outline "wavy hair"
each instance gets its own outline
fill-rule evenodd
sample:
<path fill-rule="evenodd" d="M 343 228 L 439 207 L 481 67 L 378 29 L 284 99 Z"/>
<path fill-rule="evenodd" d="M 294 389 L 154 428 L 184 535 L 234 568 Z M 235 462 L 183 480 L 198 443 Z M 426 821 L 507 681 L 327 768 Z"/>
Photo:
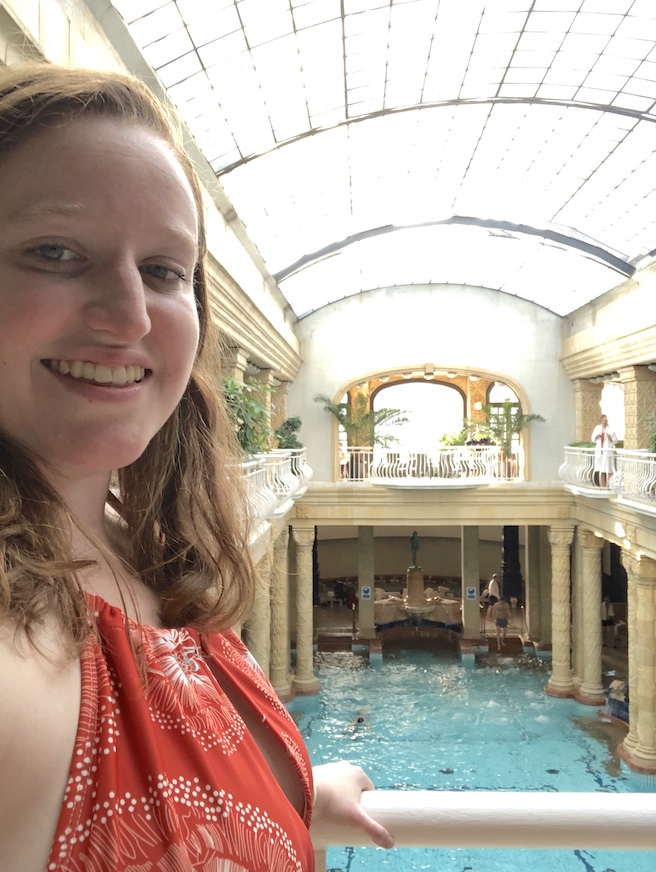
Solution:
<path fill-rule="evenodd" d="M 120 74 L 34 64 L 0 71 L 0 160 L 40 130 L 90 116 L 103 116 L 140 125 L 164 140 L 181 165 L 192 188 L 199 216 L 199 256 L 194 275 L 194 289 L 200 324 L 200 341 L 190 380 L 178 407 L 135 462 L 116 473 L 117 487 L 107 496 L 126 531 L 130 568 L 159 596 L 161 620 L 165 626 L 220 630 L 241 621 L 249 613 L 253 596 L 253 575 L 248 548 L 248 512 L 239 466 L 240 456 L 233 431 L 220 397 L 218 337 L 213 327 L 205 270 L 206 241 L 200 183 L 183 145 L 181 126 L 174 113 L 157 99 L 142 81 Z M 88 611 L 77 573 L 94 562 L 73 559 L 70 542 L 71 523 L 84 528 L 84 519 L 75 519 L 25 449 L 0 432 L 0 608 L 31 638 L 35 627 L 50 617 L 57 617 L 75 652 L 80 650 L 91 631 Z"/>

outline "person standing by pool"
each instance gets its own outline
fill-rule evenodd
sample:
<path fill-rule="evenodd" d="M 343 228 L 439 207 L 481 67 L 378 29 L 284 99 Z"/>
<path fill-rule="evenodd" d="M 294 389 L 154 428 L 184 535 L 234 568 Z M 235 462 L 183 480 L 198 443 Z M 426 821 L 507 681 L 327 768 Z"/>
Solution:
<path fill-rule="evenodd" d="M 493 606 L 501 597 L 500 591 L 499 574 L 495 573 L 492 576 L 488 585 L 488 599 L 490 606 Z"/>
<path fill-rule="evenodd" d="M 492 607 L 492 617 L 495 622 L 497 645 L 497 650 L 500 650 L 501 646 L 505 643 L 506 634 L 510 616 L 510 606 L 507 598 L 502 598 L 495 603 Z"/>

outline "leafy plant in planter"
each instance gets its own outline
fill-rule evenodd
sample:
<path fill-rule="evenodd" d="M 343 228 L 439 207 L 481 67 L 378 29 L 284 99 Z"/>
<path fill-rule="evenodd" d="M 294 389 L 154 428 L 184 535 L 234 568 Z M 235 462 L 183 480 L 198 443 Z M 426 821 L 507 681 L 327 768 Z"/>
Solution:
<path fill-rule="evenodd" d="M 246 456 L 268 451 L 270 447 L 270 439 L 274 435 L 270 425 L 269 412 L 267 408 L 258 397 L 264 388 L 258 383 L 247 382 L 243 383 L 231 378 L 223 379 L 221 388 L 229 416 L 233 422 L 237 439 Z"/>
<path fill-rule="evenodd" d="M 506 458 L 511 458 L 513 438 L 519 435 L 524 428 L 531 422 L 546 422 L 540 414 L 532 414 L 526 415 L 522 413 L 520 408 L 510 400 L 506 400 L 500 406 L 484 405 L 482 409 L 486 418 L 486 422 L 470 421 L 470 425 L 475 427 L 479 433 L 490 438 L 501 450 Z"/>
<path fill-rule="evenodd" d="M 282 449 L 295 449 L 302 448 L 303 444 L 299 440 L 296 434 L 300 429 L 302 424 L 300 417 L 294 416 L 285 420 L 274 433 L 274 437 L 278 439 L 278 447 Z"/>
<path fill-rule="evenodd" d="M 334 415 L 347 434 L 348 444 L 355 446 L 377 446 L 388 447 L 394 443 L 398 443 L 398 438 L 391 434 L 379 435 L 376 429 L 382 425 L 391 426 L 399 426 L 409 421 L 402 410 L 386 408 L 375 410 L 368 409 L 368 399 L 362 394 L 357 394 L 352 402 L 340 403 L 335 403 L 326 395 L 316 394 L 314 400 L 323 404 L 324 410 Z"/>

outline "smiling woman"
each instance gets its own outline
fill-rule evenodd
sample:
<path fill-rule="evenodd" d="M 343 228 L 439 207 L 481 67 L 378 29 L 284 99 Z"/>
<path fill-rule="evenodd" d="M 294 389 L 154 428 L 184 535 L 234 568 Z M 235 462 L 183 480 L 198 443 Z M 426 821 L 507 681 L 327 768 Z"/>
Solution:
<path fill-rule="evenodd" d="M 359 796 L 373 785 L 361 769 L 346 764 L 312 770 L 304 744 L 282 704 L 231 626 L 246 617 L 254 594 L 245 499 L 229 470 L 239 457 L 227 415 L 209 385 L 214 373 L 214 347 L 204 275 L 204 226 L 198 182 L 168 116 L 140 81 L 116 75 L 43 66 L 0 72 L 0 502 L 0 751 L 3 789 L 0 793 L 0 850 L 3 872 L 33 869 L 132 872 L 145 868 L 250 872 L 312 870 L 313 854 L 308 829 L 311 817 L 358 824 L 379 845 L 390 846 L 392 837 L 363 811 Z"/>

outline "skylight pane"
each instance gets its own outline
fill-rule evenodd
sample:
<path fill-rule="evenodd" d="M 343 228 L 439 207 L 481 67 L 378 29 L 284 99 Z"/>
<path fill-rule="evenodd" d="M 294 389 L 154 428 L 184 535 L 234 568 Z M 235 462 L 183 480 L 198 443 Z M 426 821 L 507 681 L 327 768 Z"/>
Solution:
<path fill-rule="evenodd" d="M 579 13 L 572 24 L 570 29 L 573 33 L 594 34 L 605 35 L 609 36 L 615 33 L 622 21 L 622 15 L 615 15 L 592 13 Z"/>
<path fill-rule="evenodd" d="M 165 87 L 169 87 L 178 83 L 192 76 L 201 70 L 200 62 L 196 54 L 192 52 L 162 67 L 157 70 L 158 75 Z"/>
<path fill-rule="evenodd" d="M 157 69 L 178 58 L 189 53 L 194 49 L 191 41 L 185 31 L 175 33 L 154 42 L 144 48 L 143 52 L 146 59 L 153 68 Z"/>
<path fill-rule="evenodd" d="M 293 32 L 293 23 L 288 0 L 268 0 L 264 3 L 259 0 L 240 0 L 239 11 L 248 43 L 252 48 Z"/>
<path fill-rule="evenodd" d="M 340 4 L 339 0 L 314 0 L 314 2 L 294 2 L 292 12 L 295 25 L 298 30 L 333 20 L 339 20 L 340 16 Z"/>
<path fill-rule="evenodd" d="M 183 21 L 174 3 L 168 3 L 130 24 L 130 30 L 137 43 L 142 46 L 147 45 L 171 33 L 182 30 Z"/>
<path fill-rule="evenodd" d="M 235 7 L 231 6 L 223 9 L 217 9 L 206 5 L 202 15 L 196 16 L 193 20 L 188 20 L 187 27 L 189 34 L 197 46 L 203 46 L 225 37 L 238 33 L 241 38 L 241 44 L 246 47 L 240 20 Z"/>
<path fill-rule="evenodd" d="M 171 5 L 165 0 L 114 0 L 113 4 L 126 22 L 130 23 L 166 5 Z"/>

